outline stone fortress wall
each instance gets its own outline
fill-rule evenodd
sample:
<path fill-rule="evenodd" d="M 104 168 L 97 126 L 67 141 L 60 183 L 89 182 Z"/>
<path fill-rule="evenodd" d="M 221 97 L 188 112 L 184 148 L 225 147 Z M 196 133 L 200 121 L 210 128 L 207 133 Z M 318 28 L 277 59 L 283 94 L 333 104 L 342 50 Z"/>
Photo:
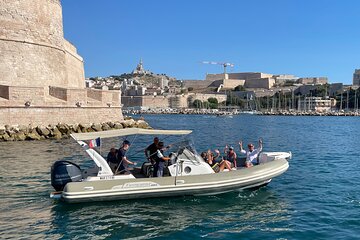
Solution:
<path fill-rule="evenodd" d="M 0 35 L 1 43 L 0 47 L 2 58 L 0 69 L 2 75 L 0 79 L 0 85 L 21 86 L 66 86 L 83 88 L 85 85 L 84 80 L 83 59 L 76 52 L 76 48 L 74 47 L 64 39 L 62 19 L 62 9 L 60 3 L 54 0 L 34 0 L 30 1 L 18 0 L 11 1 L 5 0 L 0 0 L 0 23 L 2 27 L 0 30 Z M 78 74 L 70 74 L 75 70 Z"/>
<path fill-rule="evenodd" d="M 241 73 L 237 73 L 207 74 L 205 82 L 213 81 L 212 85 L 217 85 L 220 86 L 221 84 L 223 89 L 233 89 L 238 86 L 243 86 L 247 88 L 262 88 L 269 89 L 274 85 L 275 81 L 272 74 L 268 74 L 257 72 L 245 72 Z"/>
<path fill-rule="evenodd" d="M 53 124 L 60 121 L 65 123 L 115 121 L 122 120 L 120 101 L 120 93 L 116 91 L 106 91 L 86 89 L 83 59 L 77 52 L 76 47 L 64 38 L 62 16 L 62 9 L 60 0 L 0 0 L 0 87 L 0 125 L 29 124 Z"/>

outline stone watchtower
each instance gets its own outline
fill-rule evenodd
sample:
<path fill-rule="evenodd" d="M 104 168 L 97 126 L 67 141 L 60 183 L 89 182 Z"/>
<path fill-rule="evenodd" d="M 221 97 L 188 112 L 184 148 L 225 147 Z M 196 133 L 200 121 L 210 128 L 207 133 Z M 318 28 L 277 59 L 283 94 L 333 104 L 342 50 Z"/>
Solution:
<path fill-rule="evenodd" d="M 112 121 L 122 119 L 119 96 L 119 92 L 85 89 L 85 82 L 83 60 L 81 56 L 77 54 L 76 48 L 64 38 L 62 16 L 61 0 L 0 0 L 0 125 L 31 124 L 54 124 L 60 122 L 70 123 Z"/>

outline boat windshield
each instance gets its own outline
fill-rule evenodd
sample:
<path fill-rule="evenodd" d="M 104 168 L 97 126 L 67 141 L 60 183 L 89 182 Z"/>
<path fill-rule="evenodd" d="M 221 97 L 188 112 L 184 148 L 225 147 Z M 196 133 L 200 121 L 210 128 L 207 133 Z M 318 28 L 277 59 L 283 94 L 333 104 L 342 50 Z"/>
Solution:
<path fill-rule="evenodd" d="M 169 145 L 169 149 L 171 160 L 172 158 L 172 163 L 174 163 L 174 156 L 177 156 L 177 161 L 181 160 L 182 161 L 187 161 L 198 162 L 202 161 L 200 156 L 195 149 L 193 141 L 190 139 L 185 139 L 185 140 L 177 142 L 173 144 Z"/>
<path fill-rule="evenodd" d="M 177 152 L 186 148 L 189 151 L 193 154 L 197 154 L 196 150 L 193 143 L 192 139 L 185 139 L 183 140 L 175 143 L 169 144 L 168 149 L 170 150 L 168 151 Z"/>
<path fill-rule="evenodd" d="M 195 148 L 191 137 L 187 136 L 188 137 L 180 139 L 169 138 L 165 139 L 164 155 L 166 156 L 173 157 L 178 156 L 178 159 L 185 159 L 198 162 L 202 160 Z M 144 144 L 144 138 L 140 141 L 138 140 L 132 141 L 133 143 L 130 148 L 127 155 L 130 159 L 135 161 L 142 162 L 147 161 L 144 154 L 144 150 L 150 143 L 151 145 L 151 140 L 148 138 L 147 144 Z"/>

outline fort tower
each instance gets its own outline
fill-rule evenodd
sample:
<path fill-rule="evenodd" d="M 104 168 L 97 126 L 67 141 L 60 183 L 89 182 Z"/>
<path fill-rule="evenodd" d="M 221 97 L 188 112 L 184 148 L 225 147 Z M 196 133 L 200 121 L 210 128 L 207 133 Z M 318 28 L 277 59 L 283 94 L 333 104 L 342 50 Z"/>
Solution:
<path fill-rule="evenodd" d="M 119 92 L 85 89 L 85 83 L 83 59 L 77 52 L 76 48 L 64 38 L 62 15 L 62 8 L 60 0 L 0 0 L 0 125 L 31 124 L 55 124 L 59 122 L 69 123 L 115 121 L 122 119 L 119 96 Z"/>

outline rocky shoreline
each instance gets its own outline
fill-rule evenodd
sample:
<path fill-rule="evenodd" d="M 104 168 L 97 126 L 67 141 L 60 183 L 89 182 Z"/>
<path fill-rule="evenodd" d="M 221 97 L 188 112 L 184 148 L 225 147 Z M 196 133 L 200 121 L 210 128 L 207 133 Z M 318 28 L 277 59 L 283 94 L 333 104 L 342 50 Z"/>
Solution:
<path fill-rule="evenodd" d="M 124 119 L 126 120 L 116 122 L 112 122 L 85 124 L 70 124 L 58 123 L 57 125 L 39 126 L 31 126 L 33 125 L 25 126 L 20 125 L 18 126 L 0 126 L 0 142 L 9 141 L 19 141 L 36 140 L 55 139 L 57 140 L 65 138 L 69 138 L 71 133 L 81 133 L 92 132 L 105 131 L 115 129 L 131 128 L 135 127 L 140 128 L 151 128 L 147 122 L 141 119 L 139 120 L 135 120 L 131 118 Z"/>

